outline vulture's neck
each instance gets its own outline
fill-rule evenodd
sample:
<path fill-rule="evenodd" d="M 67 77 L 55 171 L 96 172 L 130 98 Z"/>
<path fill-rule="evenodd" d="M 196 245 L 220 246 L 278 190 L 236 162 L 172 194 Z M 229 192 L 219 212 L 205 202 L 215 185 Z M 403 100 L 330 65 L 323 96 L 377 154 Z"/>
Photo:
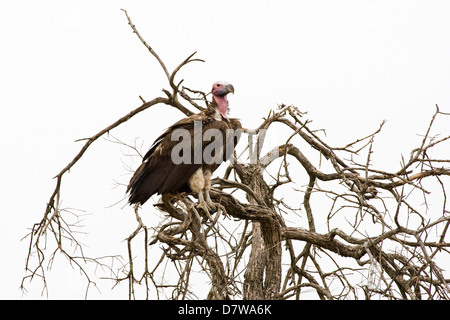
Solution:
<path fill-rule="evenodd" d="M 226 119 L 227 119 L 227 114 L 228 104 L 227 97 L 226 95 L 224 96 L 213 96 L 213 100 L 209 107 L 214 110 L 214 115 L 213 115 L 216 119 L 217 120 L 222 120 L 222 117 Z"/>

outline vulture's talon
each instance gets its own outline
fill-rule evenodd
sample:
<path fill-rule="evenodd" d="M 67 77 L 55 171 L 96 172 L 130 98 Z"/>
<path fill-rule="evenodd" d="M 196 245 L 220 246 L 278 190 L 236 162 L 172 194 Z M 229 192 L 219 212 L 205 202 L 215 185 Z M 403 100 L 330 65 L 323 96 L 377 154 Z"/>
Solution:
<path fill-rule="evenodd" d="M 212 208 L 204 201 L 202 201 L 197 204 L 197 209 L 202 209 L 205 213 L 209 214 L 209 213 Z"/>

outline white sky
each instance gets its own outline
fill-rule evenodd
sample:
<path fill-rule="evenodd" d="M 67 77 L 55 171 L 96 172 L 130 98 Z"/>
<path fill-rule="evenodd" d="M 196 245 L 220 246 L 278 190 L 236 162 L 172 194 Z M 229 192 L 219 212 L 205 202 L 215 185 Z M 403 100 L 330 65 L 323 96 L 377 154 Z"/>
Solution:
<path fill-rule="evenodd" d="M 38 298 L 41 291 L 31 291 L 24 297 L 18 288 L 24 271 L 27 243 L 20 240 L 32 224 L 39 221 L 55 185 L 52 179 L 77 153 L 81 145 L 73 140 L 91 136 L 141 104 L 138 95 L 148 100 L 163 94 L 160 89 L 168 87 L 161 68 L 132 32 L 120 7 L 126 9 L 141 34 L 166 63 L 170 71 L 194 51 L 207 63 L 192 63 L 178 75 L 188 87 L 208 91 L 213 81 L 226 80 L 234 85 L 236 92 L 230 98 L 231 116 L 240 118 L 246 127 L 255 127 L 278 103 L 293 104 L 305 111 L 317 127 L 326 128 L 329 143 L 340 146 L 374 131 L 384 119 L 388 121 L 382 133 L 375 140 L 376 163 L 385 169 L 398 167 L 401 155 L 409 156 L 409 152 L 420 140 L 437 105 L 445 112 L 450 112 L 450 1 L 234 1 L 109 1 L 3 1 L 0 8 L 0 102 L 2 113 L 0 131 L 0 184 L 4 218 L 0 226 L 0 246 L 3 258 L 0 268 L 3 277 L 0 292 L 0 299 Z M 95 144 L 64 180 L 63 199 L 68 207 L 73 206 L 93 214 L 104 229 L 121 219 L 130 226 L 118 232 L 121 241 L 134 229 L 134 217 L 129 210 L 109 210 L 104 208 L 121 199 L 123 190 L 113 189 L 113 179 L 128 180 L 123 175 L 121 151 L 102 140 Z M 149 110 L 111 134 L 130 141 L 136 137 L 144 139 L 146 148 L 163 129 L 181 117 L 181 113 L 161 106 Z M 50 286 L 50 297 L 83 298 L 73 283 L 68 280 L 56 284 L 56 294 Z M 434 131 L 449 135 L 450 122 L 438 122 Z"/>

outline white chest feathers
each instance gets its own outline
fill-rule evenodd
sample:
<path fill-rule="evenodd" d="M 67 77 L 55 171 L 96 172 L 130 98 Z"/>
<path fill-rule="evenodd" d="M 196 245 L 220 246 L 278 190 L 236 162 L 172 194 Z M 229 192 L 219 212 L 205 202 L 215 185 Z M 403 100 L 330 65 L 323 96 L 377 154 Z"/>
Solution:
<path fill-rule="evenodd" d="M 222 117 L 218 108 L 216 108 L 213 116 L 216 121 L 221 121 L 222 119 Z"/>
<path fill-rule="evenodd" d="M 189 186 L 193 192 L 198 193 L 203 190 L 209 190 L 211 187 L 211 172 L 212 171 L 208 170 L 203 171 L 203 170 L 200 166 L 200 168 L 196 170 L 189 180 Z"/>
<path fill-rule="evenodd" d="M 201 167 L 197 170 L 196 170 L 189 180 L 189 186 L 193 192 L 198 193 L 204 188 L 205 184 L 205 179 L 204 177 L 202 168 Z"/>

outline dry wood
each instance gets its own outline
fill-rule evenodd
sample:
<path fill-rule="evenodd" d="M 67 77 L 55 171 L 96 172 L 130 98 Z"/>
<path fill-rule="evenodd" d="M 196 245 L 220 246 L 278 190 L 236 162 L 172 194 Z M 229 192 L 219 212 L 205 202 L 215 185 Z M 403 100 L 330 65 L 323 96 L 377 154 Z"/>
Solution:
<path fill-rule="evenodd" d="M 251 143 L 227 168 L 223 176 L 214 179 L 211 196 L 218 209 L 208 214 L 196 209 L 196 200 L 190 195 L 164 196 L 156 207 L 166 214 L 155 228 L 143 224 L 141 213 L 157 209 L 134 207 L 137 228 L 127 238 L 127 260 L 116 257 L 89 258 L 75 237 L 72 224 L 65 219 L 70 213 L 59 207 L 63 178 L 98 139 L 150 107 L 161 105 L 174 107 L 186 115 L 194 113 L 180 103 L 179 96 L 197 110 L 203 109 L 196 101 L 206 101 L 207 94 L 181 86 L 182 80 L 175 84 L 176 74 L 187 64 L 201 59 L 193 59 L 194 53 L 184 60 L 170 73 L 161 59 L 142 37 L 125 10 L 123 10 L 131 29 L 160 65 L 166 75 L 171 91 L 163 89 L 166 97 L 158 97 L 147 102 L 141 97 L 143 104 L 89 138 L 79 140 L 85 143 L 74 159 L 56 175 L 56 183 L 41 220 L 34 225 L 29 235 L 29 248 L 26 264 L 27 273 L 22 282 L 22 287 L 37 276 L 47 290 L 46 273 L 57 253 L 66 256 L 72 265 L 77 267 L 88 281 L 86 291 L 96 283 L 85 267 L 89 262 L 108 269 L 117 275 L 111 279 L 117 283 L 128 281 L 129 299 L 137 298 L 136 286 L 145 286 L 145 297 L 184 299 L 301 299 L 313 295 L 321 299 L 450 299 L 448 269 L 441 263 L 450 257 L 448 235 L 450 219 L 446 195 L 450 172 L 448 156 L 442 159 L 434 150 L 450 141 L 450 135 L 438 139 L 431 134 L 436 117 L 449 117 L 437 107 L 420 144 L 400 166 L 387 171 L 373 167 L 375 137 L 383 130 L 384 122 L 372 133 L 339 147 L 330 146 L 306 117 L 306 113 L 293 106 L 282 105 L 271 111 L 256 129 L 245 129 Z M 270 129 L 280 124 L 287 130 L 282 139 L 267 154 L 259 154 Z M 137 270 L 133 249 L 142 232 L 145 255 L 141 275 Z M 208 291 L 193 292 L 193 275 L 202 273 L 208 280 Z M 426 199 L 437 192 L 440 196 L 441 206 L 436 202 L 431 209 Z M 169 281 L 166 275 L 167 265 L 172 265 L 178 276 Z M 116 259 L 123 262 L 118 272 L 104 259 Z M 159 257 L 149 257 L 148 249 L 161 248 Z M 116 138 L 114 142 L 122 146 L 129 145 Z M 140 154 L 135 146 L 129 146 L 131 151 Z M 287 193 L 298 196 L 290 200 Z M 427 190 L 433 182 L 436 189 Z M 126 274 L 119 278 L 119 271 Z"/>

